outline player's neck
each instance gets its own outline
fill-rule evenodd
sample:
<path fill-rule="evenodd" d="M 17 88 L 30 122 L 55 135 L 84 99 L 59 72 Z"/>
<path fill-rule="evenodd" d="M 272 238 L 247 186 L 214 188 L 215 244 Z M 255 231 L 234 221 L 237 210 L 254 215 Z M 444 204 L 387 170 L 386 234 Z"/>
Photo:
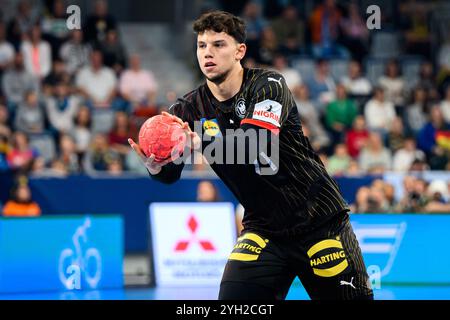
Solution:
<path fill-rule="evenodd" d="M 226 79 L 219 84 L 213 82 L 208 80 L 206 82 L 208 87 L 215 98 L 219 101 L 225 101 L 231 98 L 236 95 L 239 91 L 241 87 L 243 81 L 244 71 L 243 67 L 239 64 L 239 66 L 231 71 L 228 75 Z"/>

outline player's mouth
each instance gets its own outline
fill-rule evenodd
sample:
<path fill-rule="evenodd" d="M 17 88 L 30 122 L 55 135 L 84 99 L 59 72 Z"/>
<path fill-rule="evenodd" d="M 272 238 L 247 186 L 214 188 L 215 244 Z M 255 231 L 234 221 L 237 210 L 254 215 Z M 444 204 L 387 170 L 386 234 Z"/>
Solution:
<path fill-rule="evenodd" d="M 216 68 L 216 64 L 215 64 L 212 62 L 206 62 L 204 65 L 205 69 L 208 71 L 210 71 L 214 69 L 215 66 Z"/>

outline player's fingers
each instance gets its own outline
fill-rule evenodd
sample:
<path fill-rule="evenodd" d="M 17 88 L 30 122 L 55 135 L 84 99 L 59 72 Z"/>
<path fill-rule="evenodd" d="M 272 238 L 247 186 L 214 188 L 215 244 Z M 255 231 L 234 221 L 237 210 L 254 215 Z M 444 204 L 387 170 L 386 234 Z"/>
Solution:
<path fill-rule="evenodd" d="M 180 118 L 165 111 L 162 111 L 161 113 L 163 116 L 170 117 L 170 118 L 178 123 L 182 126 L 183 126 L 183 122 Z"/>
<path fill-rule="evenodd" d="M 128 142 L 132 148 L 142 159 L 146 159 L 147 158 L 143 152 L 138 144 L 134 142 L 130 137 L 128 140 Z"/>

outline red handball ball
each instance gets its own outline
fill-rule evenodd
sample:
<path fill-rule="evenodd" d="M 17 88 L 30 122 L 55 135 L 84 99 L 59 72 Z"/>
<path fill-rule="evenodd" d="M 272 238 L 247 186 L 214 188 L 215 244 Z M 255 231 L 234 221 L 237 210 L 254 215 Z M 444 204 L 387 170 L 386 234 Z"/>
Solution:
<path fill-rule="evenodd" d="M 170 159 L 173 161 L 181 155 L 184 149 L 186 142 L 186 136 L 182 127 L 179 123 L 167 116 L 157 115 L 146 120 L 141 127 L 139 133 L 139 146 L 147 157 L 150 157 L 153 153 L 155 156 L 155 162 L 161 162 Z"/>

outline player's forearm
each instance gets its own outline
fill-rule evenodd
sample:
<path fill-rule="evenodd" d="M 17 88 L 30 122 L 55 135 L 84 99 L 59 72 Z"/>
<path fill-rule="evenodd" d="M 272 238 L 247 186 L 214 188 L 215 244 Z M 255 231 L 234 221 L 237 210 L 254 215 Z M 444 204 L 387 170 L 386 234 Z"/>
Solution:
<path fill-rule="evenodd" d="M 179 164 L 169 163 L 162 167 L 160 172 L 157 174 L 152 174 L 149 172 L 150 177 L 155 180 L 165 184 L 171 184 L 179 180 L 181 173 L 183 169 L 184 165 L 183 163 Z"/>

